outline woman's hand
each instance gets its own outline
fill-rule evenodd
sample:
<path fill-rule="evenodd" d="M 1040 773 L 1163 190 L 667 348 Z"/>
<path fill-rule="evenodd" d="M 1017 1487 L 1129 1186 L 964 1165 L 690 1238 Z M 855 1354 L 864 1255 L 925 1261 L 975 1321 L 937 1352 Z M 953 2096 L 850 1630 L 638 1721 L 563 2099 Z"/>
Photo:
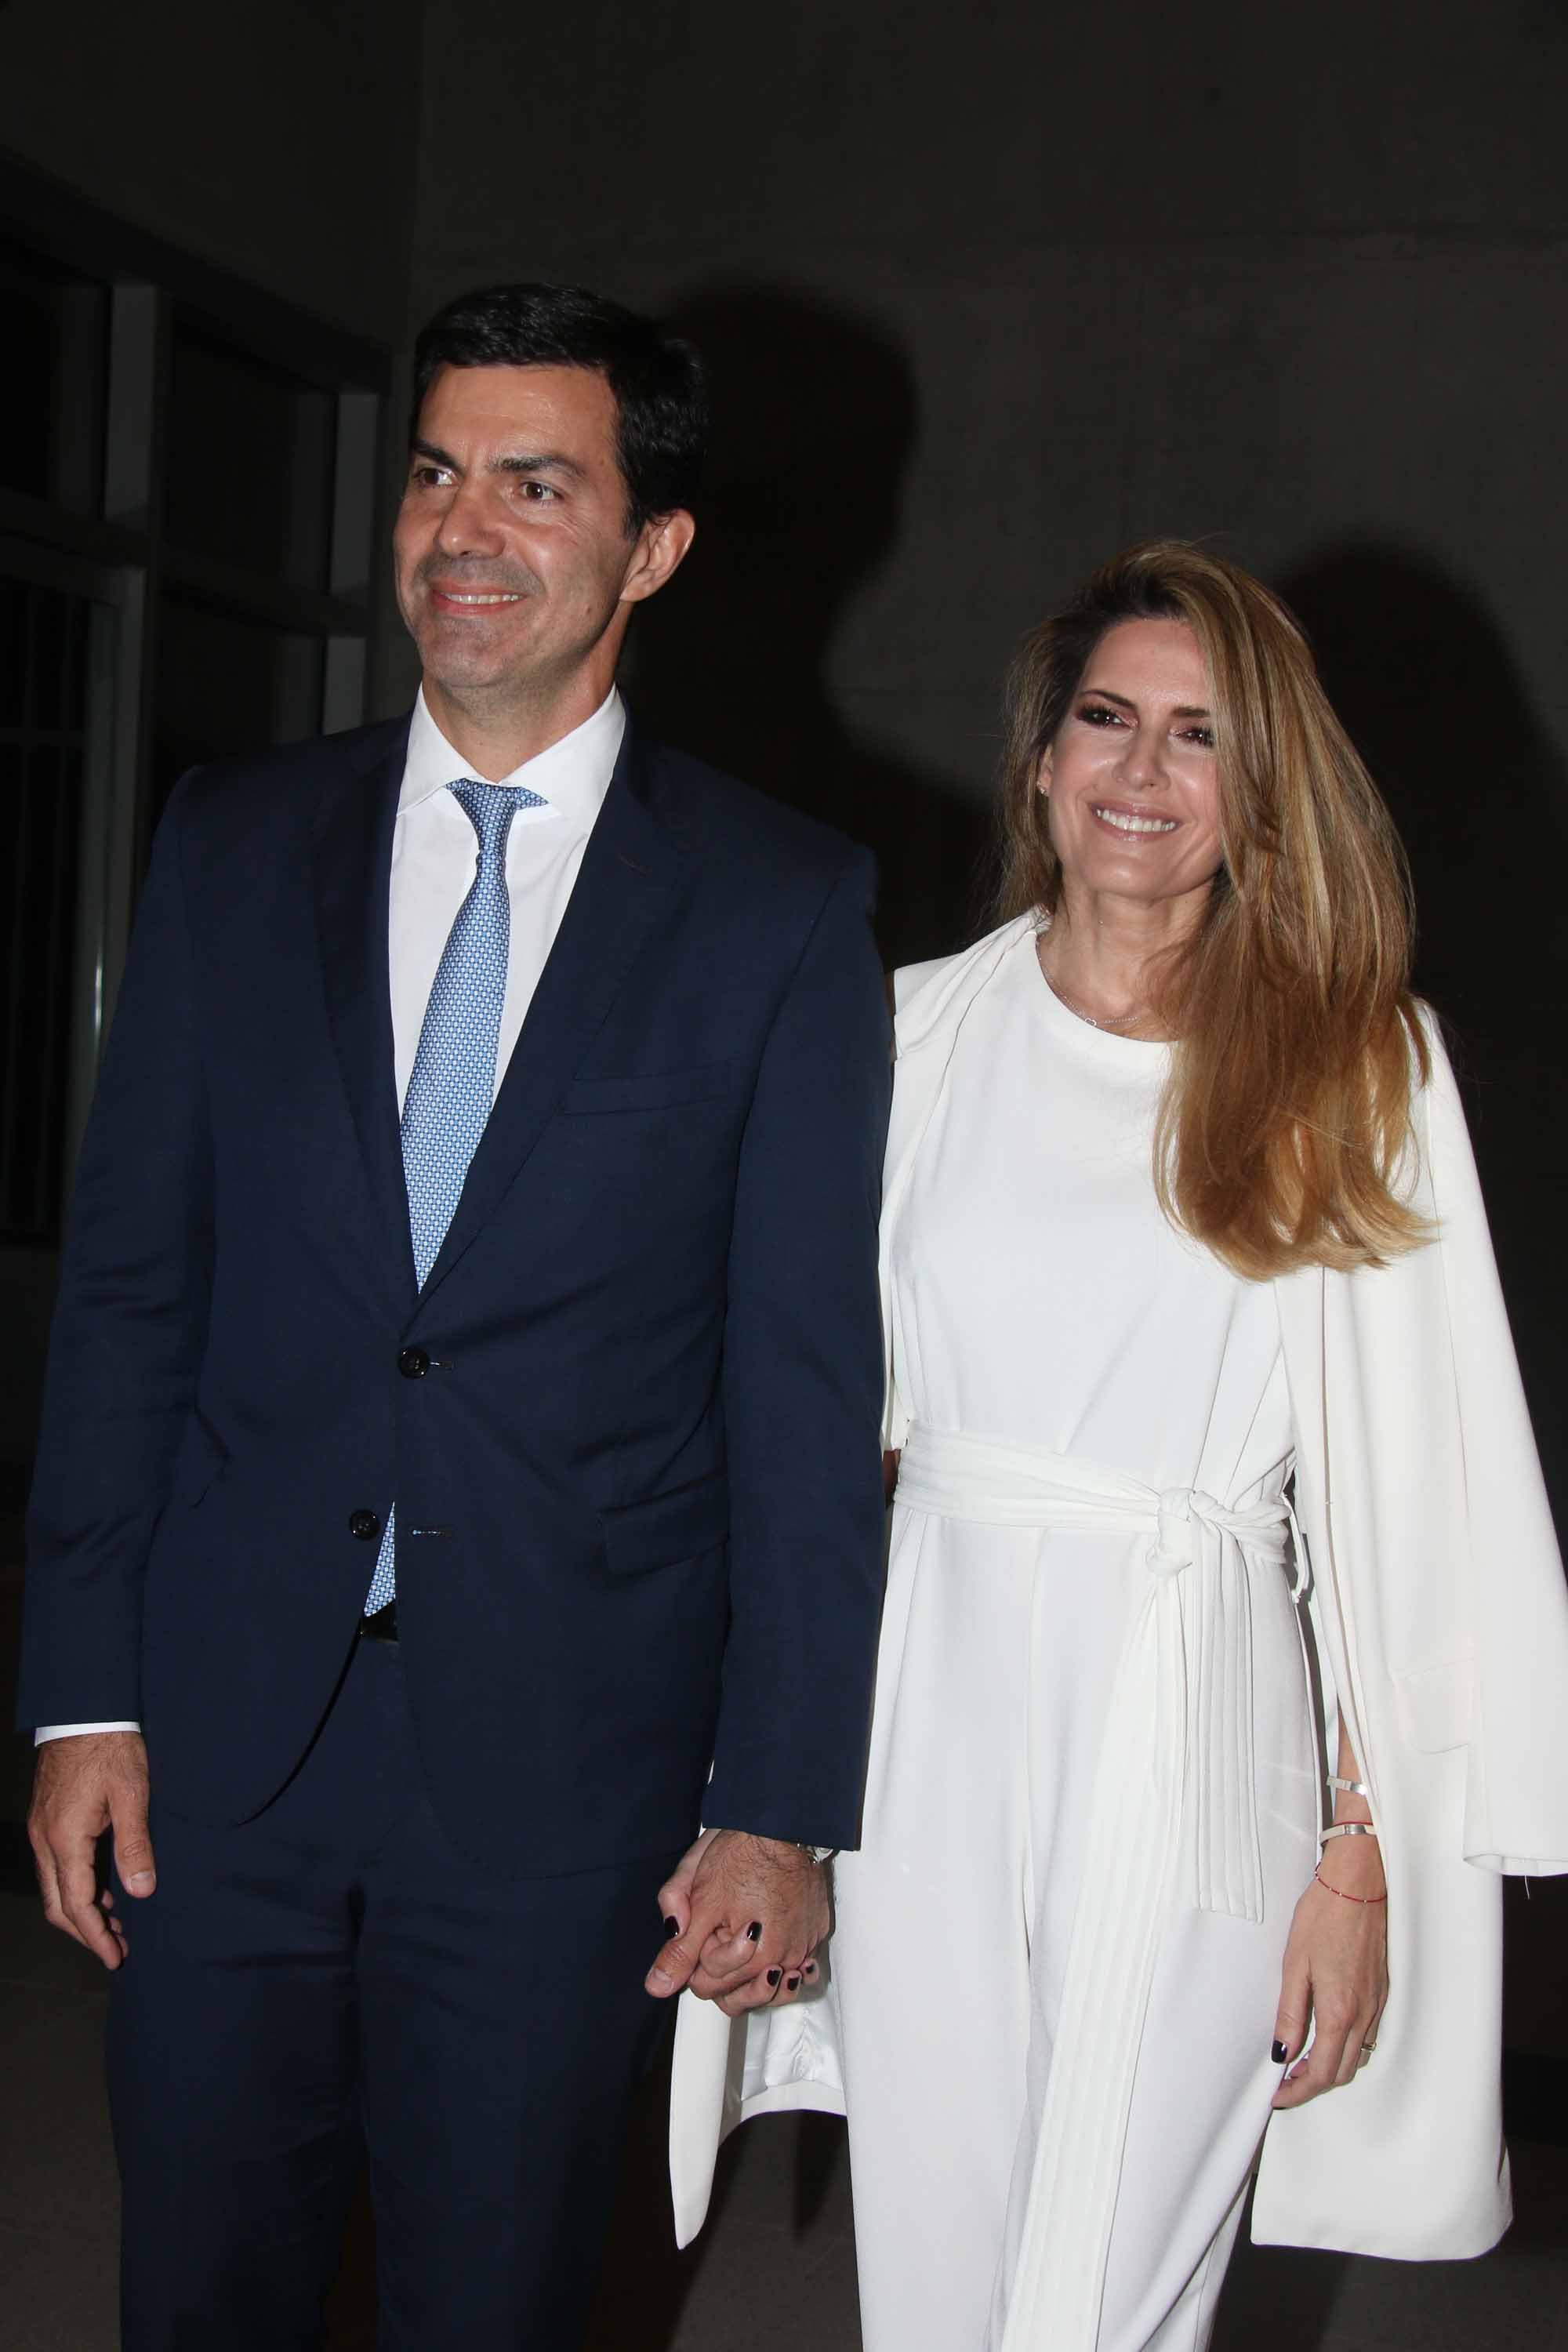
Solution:
<path fill-rule="evenodd" d="M 1388 1992 L 1385 1884 L 1376 1839 L 1335 1840 L 1321 1868 L 1325 1884 L 1310 1882 L 1296 1906 L 1283 1964 L 1281 1994 L 1275 2030 L 1274 2055 L 1288 2066 L 1272 2103 L 1279 2109 L 1299 2106 L 1326 2090 L 1348 2084 L 1370 2056 Z M 1313 2036 L 1310 2049 L 1302 2056 L 1310 2022 Z"/>

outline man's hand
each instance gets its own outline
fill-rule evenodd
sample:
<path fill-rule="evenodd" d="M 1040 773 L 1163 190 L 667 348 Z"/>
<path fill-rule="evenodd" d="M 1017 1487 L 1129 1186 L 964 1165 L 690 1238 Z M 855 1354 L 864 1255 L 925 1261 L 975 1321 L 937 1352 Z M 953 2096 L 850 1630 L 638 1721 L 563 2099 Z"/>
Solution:
<path fill-rule="evenodd" d="M 38 1748 L 28 1829 L 47 1919 L 90 1950 L 111 1970 L 121 1966 L 128 1948 L 123 1927 L 114 1913 L 111 1894 L 96 1898 L 95 1843 L 106 1829 L 112 1830 L 115 1864 L 121 1883 L 132 1895 L 142 1899 L 153 1893 L 156 1869 L 148 1828 L 149 1774 L 144 1739 L 139 1733 L 113 1732 L 67 1736 L 47 1741 Z"/>
<path fill-rule="evenodd" d="M 830 1909 L 826 1869 L 796 1845 L 730 1831 L 708 1831 L 689 1850 L 658 1895 L 668 1942 L 645 1980 L 653 1998 L 667 1999 L 686 1986 L 731 2016 L 768 2003 L 791 2001 L 818 1977 L 814 1950 L 830 1930 Z"/>

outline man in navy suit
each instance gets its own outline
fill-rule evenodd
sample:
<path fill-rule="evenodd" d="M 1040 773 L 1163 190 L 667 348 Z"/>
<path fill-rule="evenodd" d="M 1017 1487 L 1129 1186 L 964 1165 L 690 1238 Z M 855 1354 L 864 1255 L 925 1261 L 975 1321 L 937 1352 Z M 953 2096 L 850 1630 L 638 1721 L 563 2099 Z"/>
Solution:
<path fill-rule="evenodd" d="M 874 1242 L 889 1058 L 864 851 L 635 732 L 613 683 L 628 618 L 685 558 L 707 412 L 696 355 L 644 321 L 577 289 L 516 286 L 452 303 L 419 339 L 411 461 L 395 539 L 399 598 L 424 668 L 412 719 L 191 772 L 162 824 L 79 1173 L 57 1317 L 33 1510 L 20 1717 L 41 1742 L 31 1831 L 48 1916 L 112 1969 L 109 2075 L 124 2193 L 123 2342 L 136 2352 L 312 2346 L 363 2148 L 377 2211 L 382 2344 L 407 2352 L 567 2347 L 582 2338 L 631 2087 L 681 1986 L 735 2011 L 798 1993 L 829 1918 L 823 1853 L 856 1837 L 879 1591 L 879 1351 Z M 94 1841 L 110 1831 L 113 1867 L 95 1892 Z"/>

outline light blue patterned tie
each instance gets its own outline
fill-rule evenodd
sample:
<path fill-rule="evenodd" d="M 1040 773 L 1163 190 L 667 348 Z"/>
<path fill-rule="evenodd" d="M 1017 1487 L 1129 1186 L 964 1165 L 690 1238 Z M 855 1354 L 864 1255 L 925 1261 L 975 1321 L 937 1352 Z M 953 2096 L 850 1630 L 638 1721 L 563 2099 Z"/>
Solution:
<path fill-rule="evenodd" d="M 510 924 L 505 848 L 512 818 L 518 808 L 545 805 L 542 796 L 528 790 L 458 779 L 448 787 L 474 826 L 479 840 L 478 872 L 452 925 L 432 986 L 402 1113 L 402 1149 L 416 1277 L 422 1289 L 445 1238 L 493 1102 L 499 1035 L 506 986 Z M 369 1615 L 395 1597 L 395 1508 L 389 1513 L 363 1613 Z"/>

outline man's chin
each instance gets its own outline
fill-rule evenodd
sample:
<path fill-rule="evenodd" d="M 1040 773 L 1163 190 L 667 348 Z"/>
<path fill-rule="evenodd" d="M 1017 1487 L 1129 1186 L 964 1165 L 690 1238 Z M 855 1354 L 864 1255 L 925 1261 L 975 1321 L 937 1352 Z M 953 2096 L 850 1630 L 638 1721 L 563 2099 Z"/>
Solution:
<path fill-rule="evenodd" d="M 438 626 L 420 632 L 416 640 L 426 677 L 441 688 L 455 693 L 479 693 L 517 684 L 528 667 L 526 651 L 519 645 L 479 644 L 463 635 L 466 624 L 454 626 Z"/>

